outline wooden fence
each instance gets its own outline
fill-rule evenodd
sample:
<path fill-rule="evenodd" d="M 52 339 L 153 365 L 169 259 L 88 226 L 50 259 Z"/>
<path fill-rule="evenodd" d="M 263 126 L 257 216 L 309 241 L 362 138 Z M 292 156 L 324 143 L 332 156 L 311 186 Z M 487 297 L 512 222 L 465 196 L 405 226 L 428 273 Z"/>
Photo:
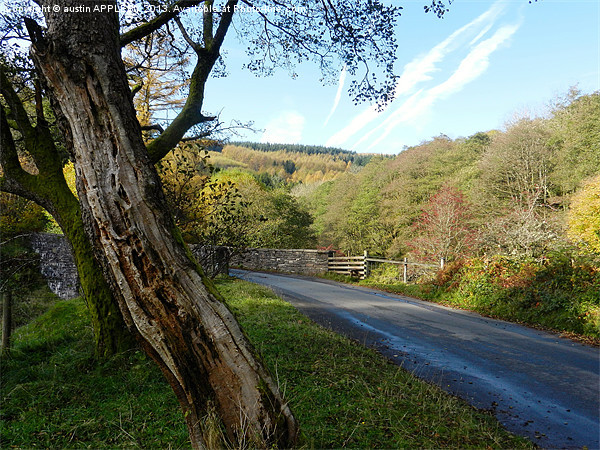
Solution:
<path fill-rule="evenodd" d="M 330 256 L 328 260 L 328 272 L 333 272 L 360 278 L 361 279 L 365 279 L 368 275 L 368 264 L 367 260 L 368 256 L 366 250 L 363 256 Z"/>
<path fill-rule="evenodd" d="M 439 265 L 418 263 L 409 261 L 405 258 L 400 261 L 369 257 L 368 253 L 366 250 L 362 256 L 330 256 L 328 260 L 328 272 L 338 273 L 364 279 L 368 277 L 370 273 L 370 269 L 373 264 L 380 264 L 380 263 L 397 265 L 399 268 L 402 267 L 402 279 L 404 283 L 408 283 L 408 270 L 409 266 L 413 266 L 431 269 L 443 269 L 445 261 L 441 257 Z"/>

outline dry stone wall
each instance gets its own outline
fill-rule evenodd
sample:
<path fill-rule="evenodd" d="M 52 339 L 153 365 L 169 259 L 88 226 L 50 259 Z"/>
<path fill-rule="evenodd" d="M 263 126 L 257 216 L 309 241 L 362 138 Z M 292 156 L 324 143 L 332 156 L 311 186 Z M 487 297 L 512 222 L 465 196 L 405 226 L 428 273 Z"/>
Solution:
<path fill-rule="evenodd" d="M 78 275 L 71 251 L 70 245 L 63 235 L 44 233 L 31 234 L 30 241 L 31 248 L 40 255 L 40 267 L 42 275 L 46 278 L 50 289 L 61 298 L 68 299 L 81 295 Z M 314 275 L 327 272 L 329 251 L 298 249 L 248 249 L 242 254 L 234 255 L 229 263 L 232 266 L 252 270 L 276 271 L 295 274 Z M 192 251 L 207 273 L 214 271 L 226 273 L 228 268 L 227 262 L 230 250 L 225 247 L 217 247 L 207 251 L 206 247 L 198 246 L 191 246 Z"/>
<path fill-rule="evenodd" d="M 277 271 L 287 273 L 310 275 L 315 275 L 327 272 L 329 252 L 324 250 L 296 249 L 248 249 L 240 255 L 235 255 L 230 262 L 230 266 L 251 270 L 256 270 Z"/>
<path fill-rule="evenodd" d="M 70 299 L 80 296 L 80 289 L 79 279 L 76 266 L 73 259 L 70 245 L 63 235 L 44 233 L 37 233 L 31 235 L 29 240 L 31 248 L 40 255 L 40 268 L 42 275 L 46 278 L 48 285 L 52 292 L 63 299 Z"/>
<path fill-rule="evenodd" d="M 227 247 L 223 246 L 189 245 L 190 250 L 207 275 L 212 276 L 220 273 L 224 274 L 228 274 L 229 268 L 229 261 L 231 253 L 231 249 Z"/>

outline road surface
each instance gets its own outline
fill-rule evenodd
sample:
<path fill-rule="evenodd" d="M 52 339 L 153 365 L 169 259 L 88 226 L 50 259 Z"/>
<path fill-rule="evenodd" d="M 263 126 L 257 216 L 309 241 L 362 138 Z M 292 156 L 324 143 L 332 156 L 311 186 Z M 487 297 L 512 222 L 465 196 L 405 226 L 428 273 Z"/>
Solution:
<path fill-rule="evenodd" d="M 500 422 L 510 431 L 527 437 L 543 448 L 600 448 L 600 353 L 598 349 L 561 338 L 557 335 L 406 297 L 314 278 L 231 270 L 231 275 L 268 286 L 318 323 L 375 348 L 418 376 L 438 384 L 448 391 L 465 399 L 478 408 L 492 410 Z"/>

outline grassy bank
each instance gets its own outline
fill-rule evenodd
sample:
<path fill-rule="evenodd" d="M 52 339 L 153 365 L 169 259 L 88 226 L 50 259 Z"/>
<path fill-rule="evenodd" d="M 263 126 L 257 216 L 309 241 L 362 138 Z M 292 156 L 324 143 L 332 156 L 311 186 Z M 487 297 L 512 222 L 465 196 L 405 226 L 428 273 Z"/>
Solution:
<path fill-rule="evenodd" d="M 416 379 L 374 352 L 318 326 L 266 289 L 243 281 L 219 280 L 219 286 L 253 343 L 262 354 L 301 422 L 305 448 L 373 447 L 386 448 L 410 447 L 441 448 L 485 447 L 500 448 L 524 448 L 532 445 L 504 431 L 491 415 L 476 410 L 436 388 Z M 82 300 L 58 302 L 47 314 L 17 330 L 12 354 L 2 359 L 1 408 L 1 447 L 92 448 L 120 447 L 177 448 L 188 446 L 185 427 L 173 394 L 155 366 L 139 350 L 127 353 L 100 364 L 89 358 L 93 353 L 91 332 Z"/>
<path fill-rule="evenodd" d="M 376 268 L 368 279 L 360 281 L 337 275 L 328 275 L 327 278 L 356 284 L 423 299 L 454 307 L 465 309 L 496 318 L 562 332 L 593 344 L 600 342 L 600 265 L 597 259 L 556 252 L 541 260 L 497 256 L 490 259 L 473 259 L 447 264 L 444 270 L 437 273 L 435 279 L 420 283 L 404 284 L 398 280 L 398 268 L 391 266 Z"/>
<path fill-rule="evenodd" d="M 93 358 L 93 339 L 85 304 L 81 299 L 57 302 L 48 312 L 15 332 L 13 348 L 10 355 L 3 357 L 0 395 L 1 409 L 1 433 L 0 448 L 18 447 L 23 448 L 105 448 L 112 447 L 177 448 L 187 445 L 187 434 L 175 397 L 154 364 L 138 351 L 121 354 L 100 365 Z"/>

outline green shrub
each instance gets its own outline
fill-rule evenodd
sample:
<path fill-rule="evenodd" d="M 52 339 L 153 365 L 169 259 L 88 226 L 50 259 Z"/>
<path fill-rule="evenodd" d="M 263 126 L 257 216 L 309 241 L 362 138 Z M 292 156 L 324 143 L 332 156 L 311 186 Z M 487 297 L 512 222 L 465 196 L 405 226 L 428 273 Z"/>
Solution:
<path fill-rule="evenodd" d="M 490 259 L 475 259 L 450 265 L 438 274 L 436 279 L 432 284 L 437 288 L 436 295 L 438 299 L 447 294 L 452 299 L 451 303 L 483 313 L 510 320 L 545 326 L 550 328 L 599 337 L 600 295 L 600 267 L 592 258 L 576 254 L 568 250 L 551 252 L 541 260 L 519 257 L 496 256 Z"/>
<path fill-rule="evenodd" d="M 387 284 L 402 281 L 402 266 L 399 266 L 391 264 L 378 264 L 371 269 L 369 277 L 381 283 Z"/>
<path fill-rule="evenodd" d="M 497 256 L 487 259 L 479 258 L 457 261 L 447 264 L 443 270 L 438 271 L 433 280 L 419 284 L 404 284 L 395 280 L 389 267 L 373 271 L 373 276 L 359 283 L 364 285 L 474 311 L 501 319 L 575 333 L 594 338 L 600 338 L 600 262 L 598 256 L 580 253 L 571 248 L 550 252 L 542 258 Z"/>

